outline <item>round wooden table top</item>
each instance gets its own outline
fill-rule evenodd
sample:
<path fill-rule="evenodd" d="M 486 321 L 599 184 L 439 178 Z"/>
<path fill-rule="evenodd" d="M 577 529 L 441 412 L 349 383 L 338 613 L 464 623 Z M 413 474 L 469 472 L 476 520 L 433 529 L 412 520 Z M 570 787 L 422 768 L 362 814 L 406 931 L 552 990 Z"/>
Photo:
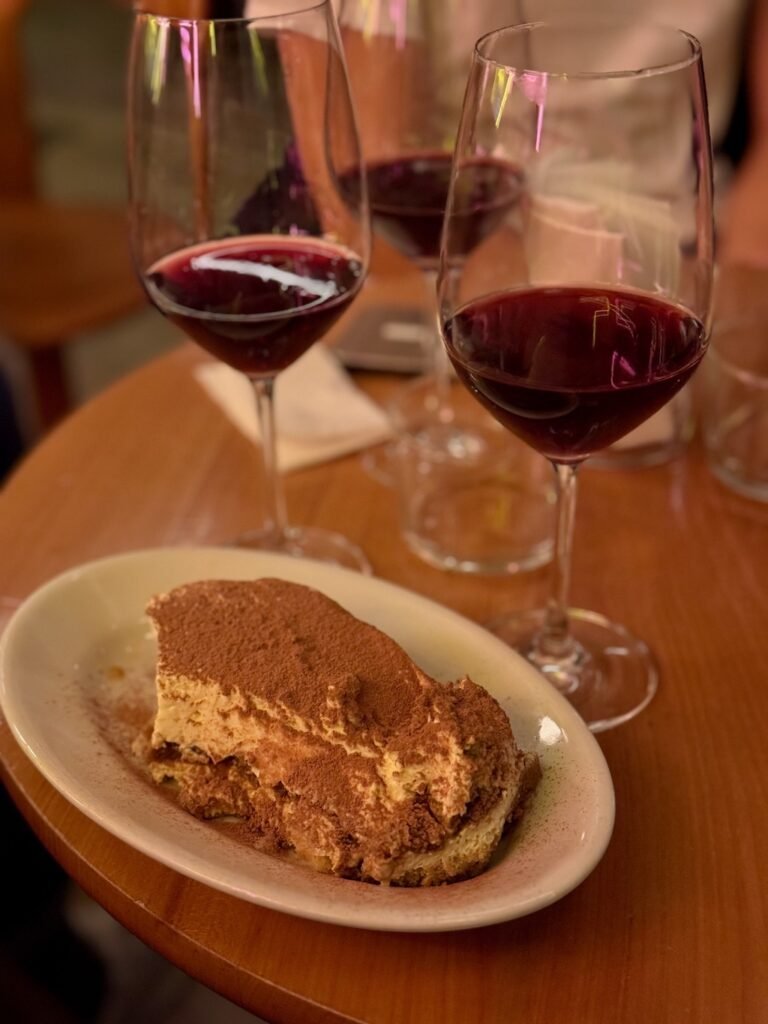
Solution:
<path fill-rule="evenodd" d="M 47 847 L 77 882 L 128 928 L 188 973 L 267 1020 L 287 1024 L 362 1021 L 378 1024 L 427 1024 L 682 1021 L 742 1024 L 765 1020 L 768 1003 L 768 817 L 765 812 L 768 737 L 767 636 L 768 507 L 735 496 L 713 480 L 695 443 L 686 457 L 659 468 L 629 471 L 587 469 L 582 473 L 571 589 L 575 605 L 609 612 L 649 642 L 661 666 L 661 684 L 655 700 L 635 721 L 598 737 L 614 778 L 618 813 L 612 842 L 597 869 L 569 896 L 530 917 L 476 931 L 418 935 L 358 931 L 284 916 L 207 888 L 149 859 L 93 824 L 44 780 L 2 723 L 0 758 L 8 790 Z M 24 596 L 55 573 L 98 556 L 150 546 L 223 542 L 249 526 L 259 495 L 251 446 L 195 383 L 190 370 L 204 356 L 188 345 L 128 377 L 71 417 L 24 461 L 3 491 L 0 521 L 0 609 L 6 618 Z M 398 534 L 395 494 L 367 476 L 357 455 L 289 475 L 288 506 L 293 521 L 339 528 L 368 552 L 377 575 L 429 596 L 476 620 L 541 601 L 548 583 L 545 570 L 509 579 L 449 575 L 427 567 L 407 551 Z M 381 397 L 393 386 L 392 379 L 369 377 L 365 386 Z"/>

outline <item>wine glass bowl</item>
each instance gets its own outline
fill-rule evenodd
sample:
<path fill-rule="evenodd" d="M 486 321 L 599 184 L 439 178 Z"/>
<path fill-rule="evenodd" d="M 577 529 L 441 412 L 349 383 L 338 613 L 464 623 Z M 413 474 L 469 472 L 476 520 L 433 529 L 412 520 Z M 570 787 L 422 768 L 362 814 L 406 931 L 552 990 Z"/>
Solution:
<path fill-rule="evenodd" d="M 439 288 L 440 319 L 447 353 L 463 385 L 508 429 L 552 462 L 560 497 L 553 595 L 546 608 L 503 617 L 490 626 L 539 667 L 572 701 L 595 732 L 626 721 L 645 707 L 657 689 L 657 671 L 648 647 L 625 628 L 594 612 L 566 608 L 577 469 L 588 457 L 624 436 L 668 402 L 690 378 L 707 348 L 712 284 L 712 176 L 705 90 L 699 43 L 687 33 L 631 21 L 585 19 L 513 26 L 483 36 L 476 45 L 458 134 L 443 239 Z M 476 241 L 465 229 L 472 214 L 474 165 L 489 154 L 516 169 L 520 194 L 507 216 Z"/>
<path fill-rule="evenodd" d="M 372 223 L 375 235 L 411 262 L 421 273 L 436 318 L 436 282 L 445 209 L 451 183 L 453 153 L 471 55 L 468 41 L 497 26 L 503 13 L 496 0 L 399 0 L 395 3 L 372 4 L 365 0 L 342 0 L 340 23 L 358 115 Z M 478 573 L 497 572 L 500 565 L 514 565 L 517 571 L 532 569 L 549 559 L 552 546 L 550 488 L 537 493 L 517 485 L 500 469 L 495 489 L 510 518 L 504 536 L 511 541 L 518 523 L 520 543 L 511 548 L 506 541 L 495 552 L 489 543 L 484 558 L 465 558 L 466 542 L 444 549 L 437 562 L 445 569 L 459 563 Z M 421 366 L 424 377 L 423 390 L 431 390 L 430 415 L 424 422 L 417 444 L 434 465 L 463 453 L 469 463 L 488 437 L 484 415 L 479 409 L 474 422 L 455 417 L 453 374 L 436 329 L 423 332 Z M 468 159 L 464 181 L 466 201 L 462 216 L 462 241 L 467 250 L 479 245 L 509 216 L 521 196 L 518 168 L 489 150 Z M 365 453 L 363 465 L 378 482 L 403 486 L 404 470 L 397 445 L 390 442 Z M 453 536 L 458 537 L 477 524 L 468 492 L 446 488 L 444 518 L 454 520 Z M 435 561 L 420 544 L 414 550 L 432 565 Z M 532 457 L 523 457 L 520 478 L 526 477 Z M 532 533 L 521 525 L 534 520 L 538 528 Z M 409 402 L 406 387 L 401 401 Z"/>
<path fill-rule="evenodd" d="M 136 14 L 129 73 L 129 174 L 132 246 L 139 276 L 153 305 L 211 355 L 246 375 L 253 384 L 260 428 L 265 514 L 263 525 L 240 538 L 241 544 L 368 569 L 366 557 L 345 538 L 332 532 L 288 525 L 276 461 L 273 397 L 275 378 L 319 340 L 352 302 L 368 272 L 370 224 L 357 131 L 338 30 L 330 0 L 303 7 L 295 0 L 273 0 L 266 15 L 252 18 L 177 19 L 144 13 Z M 357 175 L 357 191 L 339 187 L 342 168 L 348 180 Z"/>
<path fill-rule="evenodd" d="M 271 378 L 297 360 L 334 322 L 354 298 L 363 275 L 362 261 L 355 253 L 332 243 L 302 239 L 300 244 L 289 238 L 267 234 L 205 242 L 180 250 L 149 267 L 143 280 L 154 305 L 196 342 L 220 360 L 254 378 Z"/>
<path fill-rule="evenodd" d="M 358 109 L 366 182 L 375 233 L 423 271 L 432 303 L 439 260 L 442 229 L 451 179 L 453 152 L 471 54 L 466 41 L 498 25 L 499 13 L 496 5 L 481 2 L 469 6 L 461 0 L 404 0 L 391 4 L 372 5 L 366 0 L 342 0 L 339 18 L 353 92 Z M 516 168 L 485 153 L 471 160 L 471 215 L 466 219 L 467 231 L 476 242 L 493 222 L 502 219 L 519 194 Z M 438 334 L 425 360 L 435 373 L 445 364 Z M 354 195 L 358 180 L 354 170 L 346 190 Z M 457 29 L 460 14 L 462 29 Z"/>
<path fill-rule="evenodd" d="M 451 20 L 459 0 L 403 0 L 390 4 L 371 4 L 366 0 L 341 0 L 339 20 L 359 122 L 373 232 L 421 272 L 431 310 L 435 309 L 435 288 L 445 207 L 450 183 L 453 150 L 469 56 L 463 39 L 459 45 Z M 441 344 L 433 312 L 431 329 L 420 331 L 420 369 L 435 392 L 435 420 L 441 427 L 451 414 L 444 399 L 451 371 Z M 394 485 L 398 475 L 396 445 L 389 441 L 364 454 L 363 466 L 373 478 L 386 486 Z M 351 175 L 342 177 L 342 186 L 354 199 L 360 186 L 354 166 Z"/>

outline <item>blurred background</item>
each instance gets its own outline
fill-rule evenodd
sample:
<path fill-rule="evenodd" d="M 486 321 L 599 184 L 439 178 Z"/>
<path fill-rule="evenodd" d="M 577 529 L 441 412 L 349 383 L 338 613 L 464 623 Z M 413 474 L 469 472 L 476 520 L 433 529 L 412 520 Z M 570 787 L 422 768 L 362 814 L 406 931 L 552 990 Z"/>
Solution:
<path fill-rule="evenodd" d="M 0 230 L 0 479 L 53 421 L 131 370 L 177 343 L 178 332 L 146 305 L 130 267 L 125 224 L 124 111 L 125 67 L 132 17 L 130 2 L 118 0 L 0 0 Z M 258 1020 L 188 978 L 138 941 L 76 887 L 46 853 L 2 789 L 0 807 L 6 866 L 10 879 L 0 931 L 0 1015 L 6 1024 L 40 1021 L 49 1024 L 155 1022 L 193 1024 L 215 1021 L 225 1024 Z M 33 271 L 20 278 L 18 255 L 22 249 Z"/>
<path fill-rule="evenodd" d="M 133 276 L 126 237 L 124 143 L 125 66 L 132 16 L 129 0 L 0 0 L 0 107 L 4 136 L 0 154 L 0 197 L 14 204 L 0 203 L 0 370 L 3 377 L 2 464 L 6 469 L 21 446 L 29 445 L 65 412 L 149 358 L 170 348 L 178 339 L 173 329 L 147 306 Z M 6 406 L 10 400 L 16 429 Z M 24 261 L 13 258 L 23 250 Z"/>

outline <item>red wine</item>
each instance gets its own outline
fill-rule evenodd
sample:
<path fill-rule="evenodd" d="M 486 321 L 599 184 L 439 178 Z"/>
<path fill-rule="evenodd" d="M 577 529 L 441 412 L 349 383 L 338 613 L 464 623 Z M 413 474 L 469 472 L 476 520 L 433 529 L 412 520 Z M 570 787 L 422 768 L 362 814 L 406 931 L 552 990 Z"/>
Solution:
<path fill-rule="evenodd" d="M 378 234 L 413 262 L 435 265 L 439 256 L 443 221 L 451 181 L 452 157 L 445 152 L 401 157 L 369 163 L 366 169 L 372 223 Z M 477 159 L 462 165 L 461 179 L 464 196 L 462 207 L 466 212 L 460 219 L 462 227 L 461 249 L 467 253 L 496 227 L 520 192 L 519 172 L 507 163 L 490 159 Z M 359 179 L 351 173 L 342 181 L 342 188 L 352 194 Z M 452 230 L 459 230 L 456 219 Z"/>
<path fill-rule="evenodd" d="M 153 264 L 144 279 L 150 299 L 161 311 L 211 354 L 228 364 L 251 375 L 269 376 L 289 366 L 320 338 L 347 307 L 362 283 L 364 272 L 361 260 L 351 251 L 319 239 L 262 235 L 203 243 L 174 253 Z"/>
<path fill-rule="evenodd" d="M 610 289 L 573 286 L 536 288 L 492 294 L 464 306 L 443 324 L 448 352 L 461 380 L 500 422 L 549 459 L 575 463 L 618 440 L 664 405 L 688 380 L 704 354 L 708 340 L 702 323 L 684 308 L 644 294 Z"/>

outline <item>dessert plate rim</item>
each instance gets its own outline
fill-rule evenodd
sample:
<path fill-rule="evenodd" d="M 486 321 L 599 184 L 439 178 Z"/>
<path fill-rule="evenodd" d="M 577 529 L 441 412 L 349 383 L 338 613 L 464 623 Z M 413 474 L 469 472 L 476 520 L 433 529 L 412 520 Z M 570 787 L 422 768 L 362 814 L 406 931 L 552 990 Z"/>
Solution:
<path fill-rule="evenodd" d="M 521 657 L 479 625 L 428 598 L 393 583 L 323 563 L 237 548 L 174 547 L 143 549 L 98 559 L 65 571 L 33 592 L 15 612 L 0 639 L 0 705 L 14 737 L 48 782 L 84 814 L 131 847 L 186 876 L 247 901 L 288 914 L 339 925 L 388 931 L 421 932 L 469 929 L 515 919 L 549 905 L 576 888 L 598 864 L 610 840 L 616 811 L 610 771 L 597 741 L 567 701 Z M 538 751 L 545 774 L 522 821 L 504 842 L 488 870 L 476 878 L 430 889 L 396 889 L 334 878 L 246 846 L 213 824 L 196 820 L 170 801 L 104 734 L 90 700 L 94 687 L 107 685 L 96 663 L 117 656 L 129 673 L 140 664 L 146 669 L 153 646 L 143 608 L 151 595 L 195 579 L 256 577 L 276 576 L 313 586 L 394 637 L 425 670 L 444 680 L 469 674 L 493 693 L 507 712 L 521 747 Z"/>

